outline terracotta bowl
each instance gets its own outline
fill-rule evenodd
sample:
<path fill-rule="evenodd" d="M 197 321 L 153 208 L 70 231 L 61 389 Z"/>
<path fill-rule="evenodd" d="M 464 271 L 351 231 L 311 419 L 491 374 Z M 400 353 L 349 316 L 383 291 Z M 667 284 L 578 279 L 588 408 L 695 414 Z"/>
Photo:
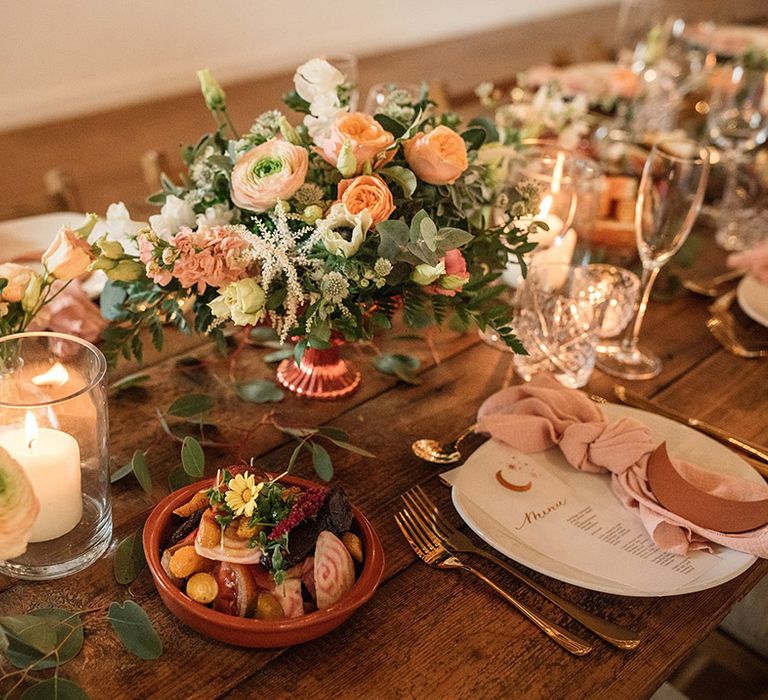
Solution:
<path fill-rule="evenodd" d="M 159 502 L 146 521 L 143 533 L 143 546 L 147 562 L 161 599 L 178 619 L 203 635 L 233 645 L 256 648 L 272 648 L 296 645 L 319 637 L 338 627 L 355 611 L 372 597 L 382 578 L 384 566 L 384 556 L 381 543 L 369 520 L 353 505 L 354 520 L 352 528 L 362 539 L 365 555 L 362 569 L 353 587 L 337 603 L 327 610 L 313 612 L 298 618 L 273 621 L 265 621 L 232 616 L 208 608 L 191 600 L 170 580 L 160 564 L 161 548 L 169 539 L 174 529 L 172 511 L 190 500 L 196 491 L 212 486 L 214 480 L 210 479 L 195 483 L 174 492 Z M 282 478 L 281 483 L 308 488 L 319 484 L 291 476 Z"/>

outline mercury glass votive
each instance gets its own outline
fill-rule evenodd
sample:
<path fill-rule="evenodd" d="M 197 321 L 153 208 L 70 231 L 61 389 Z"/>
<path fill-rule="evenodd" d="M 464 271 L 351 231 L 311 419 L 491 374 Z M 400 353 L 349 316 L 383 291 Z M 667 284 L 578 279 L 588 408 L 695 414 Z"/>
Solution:
<path fill-rule="evenodd" d="M 26 553 L 16 558 L 0 563 L 0 572 L 19 578 L 37 580 L 59 578 L 82 570 L 105 552 L 111 540 L 112 527 L 108 457 L 108 425 L 105 357 L 95 346 L 74 336 L 47 332 L 30 332 L 0 338 L 0 446 L 18 462 L 27 474 L 40 505 L 39 513 L 33 525 Z"/>

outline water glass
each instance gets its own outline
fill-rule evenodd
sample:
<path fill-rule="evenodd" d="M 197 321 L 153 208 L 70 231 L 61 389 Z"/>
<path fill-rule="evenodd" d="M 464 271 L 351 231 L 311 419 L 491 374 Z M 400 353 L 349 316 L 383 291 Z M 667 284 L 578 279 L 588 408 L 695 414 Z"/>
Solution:
<path fill-rule="evenodd" d="M 26 552 L 0 564 L 0 572 L 14 577 L 35 580 L 58 578 L 80 571 L 104 553 L 109 546 L 112 530 L 108 450 L 108 431 L 106 378 L 106 360 L 98 348 L 79 338 L 57 333 L 36 332 L 13 335 L 0 339 L 0 445 L 25 471 L 39 503 L 39 511 L 30 534 Z"/>
<path fill-rule="evenodd" d="M 587 299 L 594 309 L 597 316 L 596 335 L 601 339 L 613 338 L 625 329 L 632 315 L 640 286 L 640 279 L 632 272 L 624 268 L 605 264 L 592 264 L 574 270 L 574 286 L 579 297 Z M 597 349 L 598 355 L 605 347 L 598 342 Z"/>
<path fill-rule="evenodd" d="M 390 114 L 393 109 L 402 111 L 404 105 L 410 105 L 419 102 L 421 94 L 421 85 L 414 83 L 377 83 L 370 88 L 365 102 L 364 111 L 369 114 L 374 115 L 380 113 Z M 401 119 L 402 123 L 411 123 L 414 114 L 410 114 Z"/>
<path fill-rule="evenodd" d="M 529 355 L 515 355 L 513 360 L 516 373 L 527 381 L 540 372 L 549 372 L 565 386 L 572 388 L 582 387 L 589 381 L 595 362 L 596 328 L 599 317 L 591 300 L 583 294 L 583 286 L 576 267 L 562 264 L 540 265 L 530 271 L 516 296 L 517 311 L 514 326 L 517 334 Z"/>

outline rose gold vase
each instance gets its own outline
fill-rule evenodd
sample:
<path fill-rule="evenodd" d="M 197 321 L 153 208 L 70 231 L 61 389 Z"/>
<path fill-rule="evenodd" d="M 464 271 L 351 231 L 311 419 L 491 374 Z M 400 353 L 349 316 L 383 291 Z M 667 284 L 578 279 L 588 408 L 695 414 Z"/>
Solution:
<path fill-rule="evenodd" d="M 335 344 L 327 349 L 317 349 L 307 348 L 304 352 L 300 365 L 297 366 L 293 358 L 283 360 L 277 367 L 277 379 L 280 384 L 297 395 L 318 400 L 333 400 L 345 397 L 357 389 L 361 381 L 361 373 L 352 367 L 338 355 L 338 348 Z"/>

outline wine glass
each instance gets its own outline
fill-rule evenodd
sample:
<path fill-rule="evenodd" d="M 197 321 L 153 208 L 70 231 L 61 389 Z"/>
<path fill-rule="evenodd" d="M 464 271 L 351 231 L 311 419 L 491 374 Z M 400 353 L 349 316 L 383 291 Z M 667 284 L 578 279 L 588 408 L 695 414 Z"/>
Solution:
<path fill-rule="evenodd" d="M 725 68 L 717 77 L 717 83 L 713 92 L 707 124 L 710 140 L 724 150 L 724 161 L 726 169 L 726 180 L 720 205 L 718 230 L 715 238 L 718 245 L 727 250 L 742 250 L 750 247 L 757 242 L 755 228 L 744 224 L 749 220 L 751 212 L 745 211 L 739 196 L 737 185 L 739 164 L 743 161 L 747 153 L 765 142 L 768 135 L 768 77 L 765 71 L 739 62 Z"/>
<path fill-rule="evenodd" d="M 638 348 L 638 339 L 653 284 L 662 266 L 678 251 L 685 241 L 700 209 L 709 173 L 709 151 L 695 142 L 683 139 L 660 141 L 651 150 L 642 173 L 635 215 L 636 240 L 642 264 L 641 290 L 635 305 L 634 315 L 621 342 L 604 348 L 598 355 L 597 366 L 609 374 L 627 379 L 649 379 L 661 372 L 661 361 L 653 355 Z"/>

